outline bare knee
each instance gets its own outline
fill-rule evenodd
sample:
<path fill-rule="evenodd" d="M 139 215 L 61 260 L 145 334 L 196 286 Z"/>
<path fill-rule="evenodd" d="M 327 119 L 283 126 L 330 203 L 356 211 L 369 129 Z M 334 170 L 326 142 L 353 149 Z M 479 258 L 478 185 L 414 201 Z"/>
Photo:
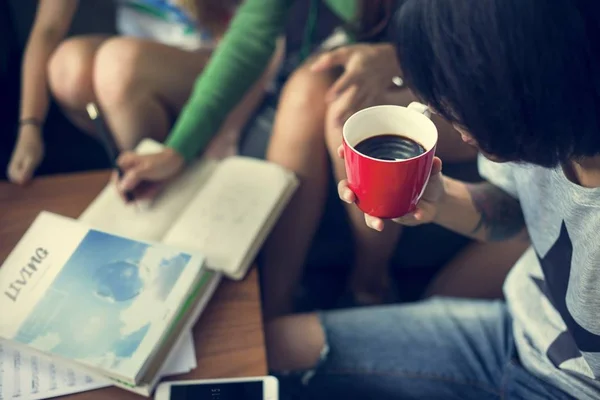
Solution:
<path fill-rule="evenodd" d="M 330 83 L 322 74 L 313 73 L 303 66 L 295 72 L 287 81 L 282 91 L 277 109 L 273 131 L 267 152 L 267 159 L 294 170 L 298 174 L 303 175 L 307 173 L 307 168 L 313 171 L 326 160 L 326 153 L 324 137 L 325 115 L 327 105 L 324 99 Z"/>
<path fill-rule="evenodd" d="M 138 73 L 143 62 L 143 50 L 139 41 L 129 38 L 113 38 L 104 43 L 98 51 L 95 60 L 93 81 L 95 91 L 99 100 L 103 107 L 109 107 L 120 106 L 127 103 L 136 93 L 140 79 L 138 79 Z"/>
<path fill-rule="evenodd" d="M 92 79 L 93 73 L 93 68 L 94 50 L 85 39 L 74 38 L 67 40 L 60 44 L 52 55 L 48 64 L 48 79 L 50 88 L 53 94 L 60 103 L 69 108 L 78 109 L 94 98 Z"/>
<path fill-rule="evenodd" d="M 317 316 L 313 314 L 305 314 L 279 318 L 267 323 L 265 331 L 269 368 L 278 371 L 289 371 L 311 369 L 317 365 L 326 344 L 325 335 L 319 320 Z"/>
<path fill-rule="evenodd" d="M 324 74 L 314 73 L 305 67 L 300 67 L 288 80 L 283 88 L 278 106 L 275 126 L 272 143 L 287 143 L 287 146 L 310 146 L 318 144 L 323 147 L 324 139 L 324 128 L 327 105 L 324 98 L 331 83 Z M 281 129 L 278 121 L 282 121 Z"/>
<path fill-rule="evenodd" d="M 300 67 L 288 80 L 283 89 L 281 99 L 281 103 L 292 108 L 305 118 L 316 116 L 324 117 L 327 107 L 325 99 L 325 95 L 333 82 L 327 74 L 311 72 L 307 67 Z"/>

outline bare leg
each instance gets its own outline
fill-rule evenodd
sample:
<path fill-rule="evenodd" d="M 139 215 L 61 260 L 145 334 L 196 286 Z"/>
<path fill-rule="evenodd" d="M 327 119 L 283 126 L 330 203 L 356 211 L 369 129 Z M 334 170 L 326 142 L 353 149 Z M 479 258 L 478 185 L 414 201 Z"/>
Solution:
<path fill-rule="evenodd" d="M 154 42 L 125 37 L 111 39 L 102 45 L 96 55 L 94 70 L 94 88 L 97 98 L 118 143 L 124 149 L 132 149 L 144 136 L 162 141 L 169 132 L 172 121 L 182 108 L 189 96 L 196 78 L 203 68 L 210 55 L 208 51 L 189 52 Z"/>
<path fill-rule="evenodd" d="M 324 98 L 332 80 L 324 75 L 315 74 L 302 67 L 287 82 L 282 92 L 275 119 L 273 132 L 267 153 L 267 159 L 294 171 L 300 179 L 301 185 L 274 229 L 265 246 L 263 270 L 264 288 L 264 312 L 267 319 L 282 315 L 292 311 L 293 292 L 300 279 L 306 256 L 323 211 L 326 193 L 328 174 L 327 155 L 323 138 L 326 107 Z"/>
<path fill-rule="evenodd" d="M 88 102 L 95 101 L 94 89 L 92 81 L 95 55 L 98 49 L 109 37 L 105 36 L 81 36 L 64 41 L 53 54 L 48 65 L 48 77 L 50 90 L 67 115 L 75 125 L 89 133 L 93 128 L 85 112 L 85 106 Z"/>
<path fill-rule="evenodd" d="M 442 269 L 427 289 L 426 297 L 435 296 L 445 296 L 469 298 L 503 298 L 502 287 L 507 274 L 531 243 L 520 236 L 507 241 L 492 243 L 483 243 L 475 242 L 469 245 Z"/>
<path fill-rule="evenodd" d="M 188 98 L 194 83 L 210 55 L 209 51 L 189 52 L 153 42 L 132 38 L 97 36 L 83 36 L 67 40 L 58 47 L 49 64 L 49 79 L 51 91 L 74 124 L 86 132 L 94 135 L 94 129 L 85 111 L 85 105 L 91 101 L 99 101 L 121 148 L 131 148 L 142 138 L 147 136 L 161 140 L 165 138 L 172 122 Z M 261 98 L 267 75 L 266 73 L 236 108 L 226 122 L 226 129 L 238 129 Z"/>
<path fill-rule="evenodd" d="M 349 284 L 349 288 L 356 301 L 362 304 L 374 304 L 383 302 L 385 295 L 389 288 L 389 261 L 400 233 L 401 227 L 396 224 L 387 224 L 383 232 L 376 232 L 366 226 L 363 213 L 354 205 L 346 206 L 350 221 L 355 244 L 354 251 L 355 257 Z M 332 117 L 335 112 L 328 112 L 326 124 L 326 143 L 331 157 L 334 174 L 337 182 L 346 178 L 344 163 L 337 155 L 337 148 L 342 144 L 342 132 Z M 334 111 L 331 107 L 329 111 Z"/>
<path fill-rule="evenodd" d="M 325 344 L 325 335 L 318 317 L 313 314 L 305 314 L 280 318 L 267 324 L 265 330 L 265 334 L 268 363 L 269 369 L 277 371 L 290 371 L 311 369 L 317 364 L 320 358 L 321 352 Z"/>

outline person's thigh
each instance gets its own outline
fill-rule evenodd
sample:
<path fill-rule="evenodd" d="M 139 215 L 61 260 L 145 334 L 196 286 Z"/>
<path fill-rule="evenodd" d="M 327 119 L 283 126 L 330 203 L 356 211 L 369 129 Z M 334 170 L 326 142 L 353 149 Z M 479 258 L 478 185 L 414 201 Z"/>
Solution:
<path fill-rule="evenodd" d="M 174 118 L 186 102 L 193 88 L 194 82 L 203 69 L 211 54 L 210 50 L 187 51 L 152 41 L 130 37 L 116 37 L 106 42 L 101 46 L 96 55 L 94 70 L 94 79 L 97 96 L 107 102 L 117 104 L 136 96 L 155 96 L 168 107 Z"/>
<path fill-rule="evenodd" d="M 494 399 L 503 397 L 505 385 L 505 368 L 512 363 L 513 346 L 510 323 L 505 304 L 501 302 L 436 299 L 409 305 L 358 309 L 325 313 L 320 317 L 325 335 L 327 351 L 323 352 L 323 359 L 316 369 L 304 375 L 305 384 L 289 388 L 287 378 L 282 379 L 282 386 L 287 393 L 295 392 L 300 398 L 321 399 L 341 398 L 348 399 Z M 534 387 L 537 393 L 543 392 L 547 386 L 527 374 L 519 376 L 523 384 L 512 385 L 511 395 L 520 394 L 527 398 L 528 390 Z M 556 394 L 549 388 L 543 394 Z"/>
<path fill-rule="evenodd" d="M 78 109 L 94 99 L 92 78 L 95 53 L 98 49 L 110 37 L 101 35 L 86 35 L 69 38 L 63 41 L 52 54 L 49 60 L 47 70 L 49 86 L 54 97 L 65 107 L 71 109 Z"/>

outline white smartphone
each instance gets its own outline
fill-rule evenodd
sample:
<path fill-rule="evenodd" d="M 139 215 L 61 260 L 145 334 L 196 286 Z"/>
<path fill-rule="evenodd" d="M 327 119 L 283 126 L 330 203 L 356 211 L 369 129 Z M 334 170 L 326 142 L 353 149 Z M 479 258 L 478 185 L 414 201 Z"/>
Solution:
<path fill-rule="evenodd" d="M 278 381 L 275 377 L 269 376 L 263 376 L 259 377 L 226 379 L 206 380 L 199 380 L 164 382 L 157 387 L 155 394 L 155 400 L 278 400 Z"/>

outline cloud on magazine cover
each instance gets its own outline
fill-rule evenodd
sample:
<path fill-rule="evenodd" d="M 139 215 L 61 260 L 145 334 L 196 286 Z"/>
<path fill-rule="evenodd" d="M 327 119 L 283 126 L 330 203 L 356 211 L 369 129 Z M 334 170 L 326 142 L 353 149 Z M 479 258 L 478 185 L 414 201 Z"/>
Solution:
<path fill-rule="evenodd" d="M 164 249 L 158 249 L 151 247 L 146 250 L 138 263 L 139 273 L 138 275 L 144 289 L 136 298 L 132 300 L 130 305 L 120 313 L 120 320 L 122 324 L 120 331 L 121 335 L 125 336 L 138 331 L 148 324 L 153 320 L 160 319 L 162 315 L 157 315 L 157 310 L 164 309 L 164 303 L 168 296 L 179 275 L 177 266 L 184 267 L 186 260 L 176 251 L 169 252 Z"/>

